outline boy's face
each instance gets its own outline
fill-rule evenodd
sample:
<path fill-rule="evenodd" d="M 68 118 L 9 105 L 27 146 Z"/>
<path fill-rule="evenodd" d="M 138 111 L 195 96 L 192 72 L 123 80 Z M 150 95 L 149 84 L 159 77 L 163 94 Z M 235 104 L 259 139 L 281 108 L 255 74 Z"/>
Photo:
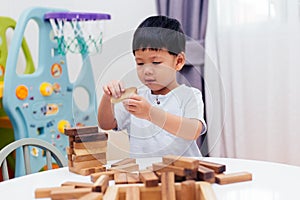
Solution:
<path fill-rule="evenodd" d="M 135 57 L 137 69 L 137 73 L 140 80 L 144 84 L 151 89 L 153 94 L 167 94 L 171 90 L 177 87 L 178 85 L 176 78 L 176 71 L 180 70 L 183 66 L 185 61 L 184 53 L 181 53 L 176 56 L 175 55 L 171 55 L 168 51 L 164 50 L 153 50 L 147 49 L 145 50 L 139 50 L 135 51 Z"/>

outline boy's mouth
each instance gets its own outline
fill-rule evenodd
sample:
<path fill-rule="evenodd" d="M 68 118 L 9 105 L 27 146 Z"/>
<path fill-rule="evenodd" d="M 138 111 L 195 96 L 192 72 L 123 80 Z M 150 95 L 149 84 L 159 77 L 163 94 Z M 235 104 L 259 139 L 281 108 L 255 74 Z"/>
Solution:
<path fill-rule="evenodd" d="M 157 81 L 154 79 L 145 79 L 145 83 L 147 84 L 151 84 Z"/>

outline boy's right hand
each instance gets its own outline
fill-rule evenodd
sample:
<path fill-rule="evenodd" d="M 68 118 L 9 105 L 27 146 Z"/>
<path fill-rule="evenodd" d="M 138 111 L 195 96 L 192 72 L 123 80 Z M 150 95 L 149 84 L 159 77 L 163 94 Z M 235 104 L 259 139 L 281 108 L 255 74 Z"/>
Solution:
<path fill-rule="evenodd" d="M 125 88 L 123 83 L 121 81 L 117 80 L 112 80 L 114 81 L 111 81 L 105 85 L 103 86 L 103 90 L 105 94 L 111 97 L 117 98 L 121 97 L 122 93 L 123 93 L 125 92 Z"/>

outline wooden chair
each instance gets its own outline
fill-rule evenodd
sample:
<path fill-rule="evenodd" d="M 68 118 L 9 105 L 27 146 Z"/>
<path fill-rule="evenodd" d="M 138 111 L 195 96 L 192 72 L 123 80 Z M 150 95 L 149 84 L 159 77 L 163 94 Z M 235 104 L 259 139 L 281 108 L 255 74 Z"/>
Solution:
<path fill-rule="evenodd" d="M 47 169 L 52 169 L 52 158 L 54 159 L 59 167 L 62 167 L 67 166 L 67 162 L 65 157 L 62 154 L 56 147 L 45 141 L 40 139 L 34 138 L 22 138 L 24 139 L 17 140 L 9 144 L 0 150 L 0 165 L 2 168 L 2 172 L 3 180 L 9 180 L 9 176 L 8 172 L 7 161 L 6 159 L 8 155 L 10 155 L 13 151 L 19 149 L 17 148 L 22 148 L 23 152 L 23 155 L 25 170 L 26 175 L 31 174 L 30 154 L 29 150 L 29 146 L 37 147 L 42 149 L 44 150 L 46 155 L 46 159 Z"/>

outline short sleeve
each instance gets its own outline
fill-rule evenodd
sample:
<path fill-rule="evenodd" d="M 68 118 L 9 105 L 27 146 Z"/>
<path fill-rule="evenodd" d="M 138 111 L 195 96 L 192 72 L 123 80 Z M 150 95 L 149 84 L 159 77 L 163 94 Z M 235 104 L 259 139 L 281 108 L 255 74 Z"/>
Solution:
<path fill-rule="evenodd" d="M 202 134 L 206 132 L 207 128 L 206 121 L 205 123 L 204 116 L 204 105 L 201 91 L 195 88 L 191 88 L 186 92 L 185 97 L 186 95 L 186 101 L 184 107 L 184 111 L 183 116 L 187 118 L 196 119 L 200 120 L 202 122 L 203 126 L 201 133 Z"/>

